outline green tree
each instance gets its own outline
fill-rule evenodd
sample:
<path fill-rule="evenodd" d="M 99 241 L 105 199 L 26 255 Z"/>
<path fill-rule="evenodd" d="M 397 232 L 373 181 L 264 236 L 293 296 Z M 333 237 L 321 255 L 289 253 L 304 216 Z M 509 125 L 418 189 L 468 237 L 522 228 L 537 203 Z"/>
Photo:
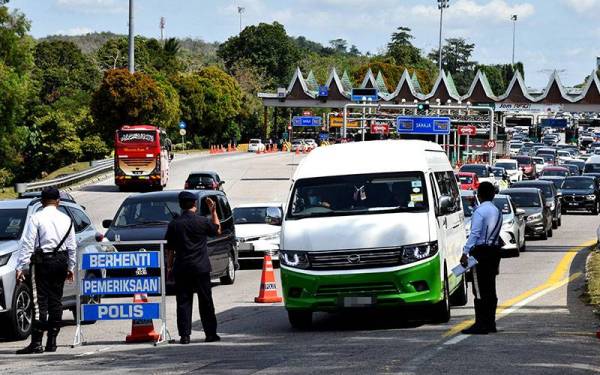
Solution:
<path fill-rule="evenodd" d="M 460 94 L 464 94 L 470 86 L 474 77 L 475 77 L 477 62 L 471 60 L 472 55 L 475 48 L 475 44 L 469 43 L 463 38 L 450 38 L 445 40 L 445 44 L 442 48 L 442 67 L 447 73 L 451 73 L 454 79 L 457 88 Z M 429 54 L 429 58 L 437 64 L 439 60 L 439 50 L 435 49 Z"/>
<path fill-rule="evenodd" d="M 250 26 L 245 28 L 239 35 L 230 38 L 220 46 L 217 52 L 218 56 L 223 59 L 226 68 L 230 71 L 237 61 L 244 60 L 248 61 L 254 66 L 260 69 L 269 76 L 274 79 L 276 84 L 286 84 L 289 80 L 296 65 L 299 59 L 300 53 L 299 49 L 290 39 L 287 35 L 285 29 L 281 24 L 275 22 L 272 24 L 261 23 L 257 26 Z"/>
<path fill-rule="evenodd" d="M 29 72 L 33 65 L 33 58 L 31 52 L 33 45 L 33 41 L 31 37 L 26 34 L 30 28 L 30 22 L 26 19 L 25 15 L 15 10 L 11 12 L 6 5 L 10 1 L 6 0 L 0 0 L 0 62 L 2 62 L 7 66 L 11 67 L 18 75 L 23 75 Z"/>
<path fill-rule="evenodd" d="M 339 38 L 338 39 L 330 40 L 329 43 L 331 47 L 335 52 L 336 53 L 343 54 L 347 53 L 347 44 L 348 44 L 346 40 Z"/>
<path fill-rule="evenodd" d="M 140 72 L 130 74 L 126 69 L 116 69 L 107 71 L 99 88 L 93 95 L 91 105 L 91 111 L 94 121 L 95 133 L 102 135 L 104 139 L 112 139 L 115 130 L 124 124 L 150 124 L 160 126 L 169 125 L 163 123 L 167 109 L 166 96 L 158 83 L 149 76 Z"/>
<path fill-rule="evenodd" d="M 387 49 L 387 55 L 393 58 L 396 64 L 404 66 L 408 66 L 412 67 L 421 64 L 422 57 L 421 55 L 421 51 L 412 44 L 413 37 L 411 33 L 411 29 L 407 27 L 398 27 L 396 32 L 392 34 L 391 40 L 388 44 Z"/>
<path fill-rule="evenodd" d="M 104 71 L 111 69 L 122 69 L 128 67 L 128 38 L 122 35 L 121 37 L 110 39 L 100 47 L 96 54 L 97 61 L 100 69 Z M 136 35 L 135 40 L 135 70 L 138 71 L 148 72 L 151 67 L 151 58 L 146 45 L 148 41 L 144 38 Z"/>

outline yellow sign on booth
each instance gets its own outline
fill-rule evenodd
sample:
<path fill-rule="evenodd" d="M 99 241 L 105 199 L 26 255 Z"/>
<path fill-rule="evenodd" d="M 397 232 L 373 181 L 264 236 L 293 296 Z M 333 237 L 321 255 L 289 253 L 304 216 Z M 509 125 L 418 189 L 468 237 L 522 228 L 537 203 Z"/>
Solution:
<path fill-rule="evenodd" d="M 343 117 L 330 117 L 330 122 L 329 124 L 330 128 L 341 128 L 343 124 Z M 347 128 L 356 128 L 360 127 L 360 122 L 357 120 L 352 120 L 348 119 L 347 122 Z"/>

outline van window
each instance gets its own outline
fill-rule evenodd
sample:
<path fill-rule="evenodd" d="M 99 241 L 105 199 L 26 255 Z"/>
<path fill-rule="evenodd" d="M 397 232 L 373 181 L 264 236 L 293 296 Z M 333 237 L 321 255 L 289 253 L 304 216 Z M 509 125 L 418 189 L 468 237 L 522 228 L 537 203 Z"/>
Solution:
<path fill-rule="evenodd" d="M 460 192 L 459 190 L 452 172 L 435 172 L 434 175 L 439 188 L 440 194 L 444 196 L 450 197 L 454 203 L 454 206 L 450 212 L 454 212 L 460 209 Z"/>
<path fill-rule="evenodd" d="M 298 180 L 294 188 L 288 211 L 288 218 L 296 218 L 384 213 L 393 212 L 426 212 L 428 208 L 428 200 L 424 174 L 420 172 L 368 174 L 326 177 Z"/>

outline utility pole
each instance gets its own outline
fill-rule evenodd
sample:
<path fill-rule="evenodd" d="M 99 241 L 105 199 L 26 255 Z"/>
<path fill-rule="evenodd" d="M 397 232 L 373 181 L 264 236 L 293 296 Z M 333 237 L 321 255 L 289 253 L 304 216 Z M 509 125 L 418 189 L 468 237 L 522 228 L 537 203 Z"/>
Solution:
<path fill-rule="evenodd" d="M 238 6 L 237 9 L 238 9 L 239 17 L 239 28 L 240 34 L 242 31 L 242 15 L 245 11 L 245 8 L 243 7 Z"/>
<path fill-rule="evenodd" d="M 514 68 L 515 62 L 515 52 L 516 32 L 516 23 L 518 19 L 518 14 L 517 16 L 516 14 L 511 16 L 511 20 L 513 21 L 513 35 L 512 54 L 512 65 Z"/>
<path fill-rule="evenodd" d="M 164 17 L 161 17 L 160 20 L 160 25 L 159 23 L 160 31 L 160 39 L 162 43 L 164 39 L 164 29 L 166 25 L 166 21 Z"/>
<path fill-rule="evenodd" d="M 135 46 L 134 37 L 134 0 L 129 0 L 129 53 L 128 60 L 129 72 L 133 74 L 135 71 L 135 59 L 134 44 Z"/>
<path fill-rule="evenodd" d="M 438 8 L 440 11 L 440 15 L 439 36 L 439 57 L 438 55 L 439 63 L 439 71 L 441 75 L 442 69 L 442 40 L 443 18 L 443 12 L 445 8 L 449 8 L 449 1 L 451 0 L 437 0 L 438 4 Z"/>

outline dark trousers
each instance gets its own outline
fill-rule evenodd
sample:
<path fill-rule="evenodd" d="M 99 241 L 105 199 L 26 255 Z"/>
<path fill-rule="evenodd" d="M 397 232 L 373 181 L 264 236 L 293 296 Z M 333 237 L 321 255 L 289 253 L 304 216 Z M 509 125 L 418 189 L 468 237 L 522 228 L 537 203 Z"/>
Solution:
<path fill-rule="evenodd" d="M 34 315 L 33 328 L 41 331 L 48 330 L 57 333 L 60 329 L 62 321 L 63 305 L 62 306 L 63 291 L 68 269 L 68 257 L 65 252 L 61 252 L 54 255 L 45 255 L 42 263 L 32 265 L 32 282 L 34 297 Z"/>
<path fill-rule="evenodd" d="M 175 282 L 177 309 L 177 321 L 178 331 L 180 336 L 189 336 L 191 333 L 192 322 L 193 298 L 195 292 L 198 296 L 198 300 L 200 316 L 204 331 L 207 337 L 216 335 L 217 325 L 217 321 L 212 296 L 212 287 L 210 273 L 204 273 L 188 272 L 181 270 L 179 273 L 176 269 L 175 274 Z"/>
<path fill-rule="evenodd" d="M 476 325 L 489 328 L 495 328 L 495 315 L 497 306 L 496 279 L 498 272 L 500 259 L 499 252 L 499 248 L 488 246 L 479 246 L 473 249 L 472 254 L 479 262 L 472 270 L 473 280 L 473 293 L 475 298 L 474 303 L 476 319 Z"/>

